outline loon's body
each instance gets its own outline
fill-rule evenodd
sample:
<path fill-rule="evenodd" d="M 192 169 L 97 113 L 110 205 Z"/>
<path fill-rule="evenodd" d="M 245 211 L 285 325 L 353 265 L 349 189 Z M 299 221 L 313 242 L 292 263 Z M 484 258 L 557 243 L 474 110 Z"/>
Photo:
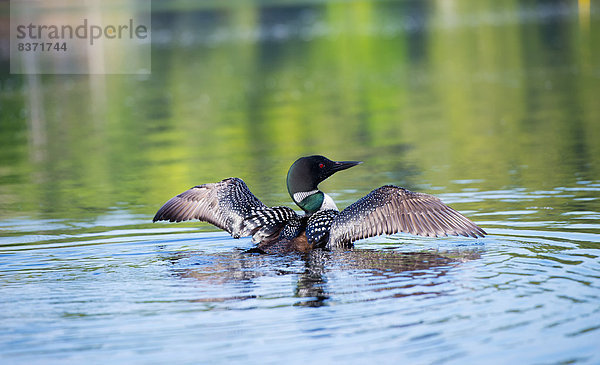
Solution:
<path fill-rule="evenodd" d="M 196 219 L 208 222 L 228 232 L 235 238 L 251 236 L 259 252 L 290 251 L 308 251 L 315 248 L 351 248 L 356 240 L 379 235 L 403 232 L 424 236 L 436 236 L 459 235 L 476 238 L 485 236 L 486 232 L 462 215 L 431 195 L 413 192 L 393 185 L 386 185 L 376 189 L 340 212 L 332 198 L 318 189 L 318 184 L 336 172 L 361 164 L 357 161 L 334 162 L 320 155 L 299 158 L 291 167 L 287 176 L 288 193 L 305 214 L 300 216 L 292 209 L 284 206 L 268 207 L 253 195 L 240 178 L 229 178 L 217 183 L 196 186 L 174 197 L 165 203 L 156 214 L 153 221 L 166 220 L 174 222 Z"/>

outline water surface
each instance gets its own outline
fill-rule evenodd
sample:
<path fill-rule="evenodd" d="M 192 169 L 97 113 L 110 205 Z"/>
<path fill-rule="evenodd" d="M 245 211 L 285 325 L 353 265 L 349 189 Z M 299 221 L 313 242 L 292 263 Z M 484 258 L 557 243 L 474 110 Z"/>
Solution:
<path fill-rule="evenodd" d="M 560 2 L 431 1 L 303 3 L 281 6 L 270 3 L 225 7 L 213 4 L 197 9 L 183 3 L 154 2 L 152 76 L 0 75 L 0 361 L 4 364 L 59 363 L 309 363 L 467 363 L 592 364 L 600 362 L 600 146 L 600 68 L 598 50 L 598 15 L 581 4 Z M 291 204 L 284 183 L 288 167 L 298 156 L 317 153 L 339 160 L 360 160 L 366 163 L 335 175 L 321 186 L 342 208 L 384 183 L 434 194 L 481 225 L 491 235 L 479 240 L 458 237 L 436 239 L 399 235 L 357 241 L 355 250 L 282 255 L 244 254 L 253 245 L 248 238 L 236 240 L 204 223 L 150 223 L 154 212 L 170 197 L 194 185 L 238 176 L 268 205 Z M 8 70 L 8 59 L 1 59 L 2 70 Z"/>

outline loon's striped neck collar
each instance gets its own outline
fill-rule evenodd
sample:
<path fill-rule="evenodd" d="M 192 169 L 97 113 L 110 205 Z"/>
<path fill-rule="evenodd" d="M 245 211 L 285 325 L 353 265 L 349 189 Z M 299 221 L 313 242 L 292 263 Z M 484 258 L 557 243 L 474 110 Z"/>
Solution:
<path fill-rule="evenodd" d="M 299 192 L 294 194 L 294 202 L 300 207 L 308 214 L 311 214 L 321 209 L 322 206 L 325 199 L 325 194 L 319 190 L 315 190 L 310 192 Z M 302 198 L 296 201 L 295 197 Z"/>
<path fill-rule="evenodd" d="M 309 214 L 313 213 L 320 210 L 339 210 L 336 205 L 333 199 L 328 195 L 319 190 L 314 190 L 309 192 L 298 192 L 293 195 L 293 199 L 296 204 Z"/>

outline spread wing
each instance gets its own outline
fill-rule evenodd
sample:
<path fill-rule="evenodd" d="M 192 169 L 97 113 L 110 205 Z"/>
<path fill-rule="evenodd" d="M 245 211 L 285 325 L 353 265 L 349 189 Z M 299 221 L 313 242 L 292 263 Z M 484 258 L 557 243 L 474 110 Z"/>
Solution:
<path fill-rule="evenodd" d="M 329 247 L 351 247 L 351 242 L 364 238 L 385 234 L 391 234 L 401 232 L 424 236 L 437 236 L 460 235 L 468 237 L 482 237 L 487 233 L 461 214 L 443 203 L 436 197 L 426 194 L 413 192 L 396 186 L 386 185 L 374 190 L 345 209 L 332 221 L 330 232 Z"/>
<path fill-rule="evenodd" d="M 153 218 L 153 222 L 164 220 L 177 222 L 196 219 L 210 223 L 226 231 L 236 238 L 253 234 L 261 227 L 246 222 L 245 218 L 257 210 L 268 209 L 261 201 L 252 194 L 245 183 L 240 178 L 228 178 L 217 183 L 213 183 L 196 186 L 172 198 L 161 207 Z"/>

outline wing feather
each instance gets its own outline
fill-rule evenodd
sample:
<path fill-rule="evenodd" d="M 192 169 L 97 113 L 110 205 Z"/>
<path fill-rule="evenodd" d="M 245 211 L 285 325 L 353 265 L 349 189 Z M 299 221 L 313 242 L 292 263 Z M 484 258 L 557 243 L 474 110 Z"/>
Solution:
<path fill-rule="evenodd" d="M 439 199 L 431 195 L 413 192 L 397 186 L 387 185 L 374 190 L 345 209 L 332 220 L 330 232 L 329 247 L 351 247 L 352 243 L 359 239 L 385 234 L 390 234 L 401 232 L 424 236 L 436 236 L 459 235 L 476 238 L 485 236 L 486 232 L 460 213 L 445 204 Z"/>
<path fill-rule="evenodd" d="M 251 213 L 259 209 L 269 209 L 252 194 L 245 183 L 240 178 L 229 178 L 217 183 L 213 183 L 196 186 L 168 200 L 158 211 L 154 217 L 153 222 L 164 220 L 172 222 L 178 222 L 195 219 L 210 223 L 226 231 L 236 237 L 245 236 L 252 233 L 243 220 Z"/>

